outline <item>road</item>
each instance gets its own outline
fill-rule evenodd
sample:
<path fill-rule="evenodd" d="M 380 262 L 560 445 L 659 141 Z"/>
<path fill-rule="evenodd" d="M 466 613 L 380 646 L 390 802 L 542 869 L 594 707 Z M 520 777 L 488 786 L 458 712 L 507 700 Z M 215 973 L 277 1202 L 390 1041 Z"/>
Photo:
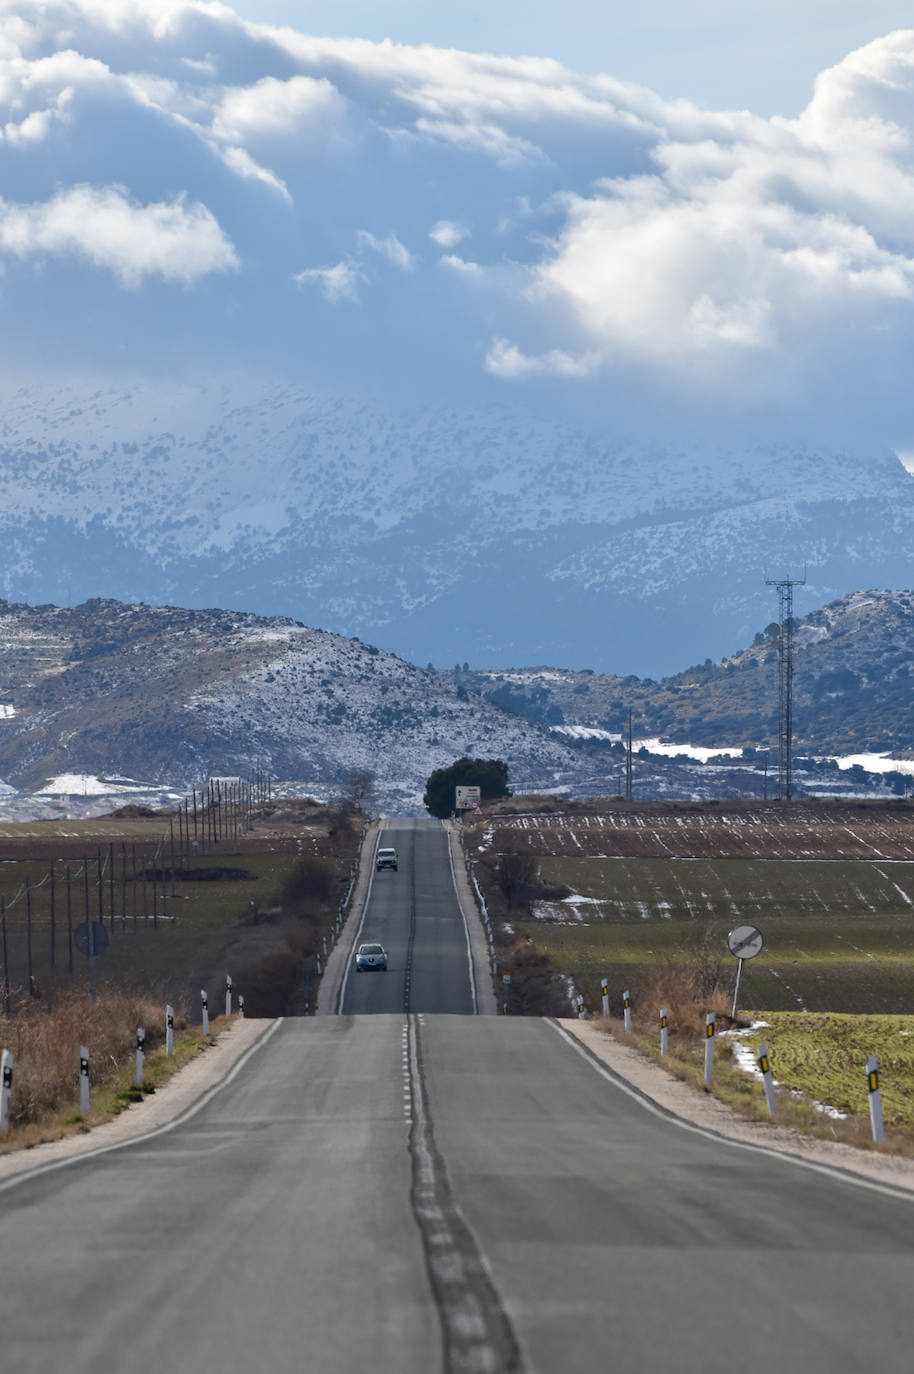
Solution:
<path fill-rule="evenodd" d="M 561 1374 L 580 1369 L 625 1369 L 676 1374 L 910 1372 L 914 1345 L 914 1202 L 682 1128 L 634 1099 L 551 1022 L 401 1009 L 279 1022 L 232 1083 L 185 1123 L 153 1139 L 0 1188 L 0 1339 L 5 1369 L 26 1374 L 62 1367 L 76 1374 L 145 1374 L 152 1369 L 287 1374 Z M 416 951 L 423 922 L 450 919 L 424 911 L 424 867 L 441 863 L 421 830 L 397 848 L 415 857 L 415 912 L 395 894 L 410 894 L 409 864 L 371 898 L 365 925 L 389 902 L 390 947 L 413 920 Z M 380 975 L 359 975 L 360 998 L 386 980 Z M 430 997 L 416 963 L 415 995 Z"/>
<path fill-rule="evenodd" d="M 403 821 L 387 823 L 379 834 L 378 846 L 392 846 L 398 850 L 398 871 L 383 870 L 374 874 L 363 923 L 354 943 L 380 942 L 388 950 L 389 966 L 387 973 L 356 973 L 350 961 L 349 973 L 341 990 L 340 1009 L 347 1014 L 411 1011 L 416 1012 L 474 1014 L 474 1000 L 466 930 L 457 902 L 448 855 L 446 833 L 438 822 Z"/>

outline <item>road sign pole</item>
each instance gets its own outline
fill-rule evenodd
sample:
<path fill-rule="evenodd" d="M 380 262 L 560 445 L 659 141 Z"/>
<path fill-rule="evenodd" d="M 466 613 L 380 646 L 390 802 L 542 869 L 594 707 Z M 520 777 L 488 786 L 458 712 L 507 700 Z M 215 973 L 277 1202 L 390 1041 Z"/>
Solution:
<path fill-rule="evenodd" d="M 715 1024 L 716 1016 L 714 1012 L 706 1014 L 705 1066 L 704 1071 L 704 1082 L 706 1087 L 710 1087 L 712 1082 Z"/>
<path fill-rule="evenodd" d="M 758 1047 L 757 1053 L 759 1068 L 761 1073 L 770 1115 L 776 1116 L 778 1110 L 771 1069 L 767 1051 L 767 1045 L 762 1041 Z"/>
<path fill-rule="evenodd" d="M 95 952 L 95 923 L 90 919 L 87 920 L 88 932 L 88 946 L 90 970 L 90 983 L 91 999 L 94 1004 L 97 1000 L 97 996 Z"/>
<path fill-rule="evenodd" d="M 737 975 L 732 1007 L 732 1017 L 735 1021 L 737 1014 L 738 1001 L 741 976 L 744 962 L 743 958 L 739 958 Z"/>

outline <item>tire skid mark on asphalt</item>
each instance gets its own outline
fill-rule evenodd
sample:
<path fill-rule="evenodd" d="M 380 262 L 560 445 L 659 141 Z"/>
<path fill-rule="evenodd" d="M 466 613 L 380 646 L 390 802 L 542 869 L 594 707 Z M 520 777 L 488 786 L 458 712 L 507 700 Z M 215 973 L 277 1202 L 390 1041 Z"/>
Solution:
<path fill-rule="evenodd" d="M 457 1206 L 443 1160 L 437 1149 L 425 1094 L 420 1039 L 421 1017 L 410 1016 L 407 1022 L 410 1077 L 414 1104 L 409 1146 L 412 1163 L 411 1205 L 422 1236 L 430 1282 L 441 1322 L 444 1351 L 443 1374 L 523 1374 L 525 1367 L 519 1344 L 474 1235 Z"/>

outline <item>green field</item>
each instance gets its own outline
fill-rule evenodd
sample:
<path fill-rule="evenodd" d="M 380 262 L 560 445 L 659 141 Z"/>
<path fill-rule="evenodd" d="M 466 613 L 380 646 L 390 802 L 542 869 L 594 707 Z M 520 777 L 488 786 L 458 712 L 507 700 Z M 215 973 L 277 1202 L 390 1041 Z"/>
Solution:
<path fill-rule="evenodd" d="M 636 990 L 645 973 L 664 964 L 702 962 L 709 972 L 717 966 L 722 987 L 731 986 L 738 966 L 726 949 L 727 931 L 739 924 L 757 925 L 766 941 L 760 956 L 744 964 L 741 1004 L 777 1010 L 903 1012 L 914 1008 L 914 864 L 873 861 L 684 860 L 571 858 L 542 858 L 540 879 L 564 886 L 583 899 L 534 903 L 537 919 L 512 917 L 512 925 L 580 986 L 591 1005 L 599 1006 L 600 980 L 608 976 L 615 997 L 626 987 Z"/>

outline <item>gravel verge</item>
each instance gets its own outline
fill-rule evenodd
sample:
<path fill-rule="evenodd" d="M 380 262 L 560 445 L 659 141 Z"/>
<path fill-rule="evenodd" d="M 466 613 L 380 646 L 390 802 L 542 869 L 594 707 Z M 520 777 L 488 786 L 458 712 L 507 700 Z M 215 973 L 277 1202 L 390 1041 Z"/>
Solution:
<path fill-rule="evenodd" d="M 16 1150 L 0 1156 L 0 1191 L 5 1182 L 53 1168 L 80 1157 L 105 1152 L 170 1128 L 200 1107 L 205 1099 L 222 1086 L 250 1053 L 278 1027 L 280 1021 L 239 1018 L 230 1027 L 216 1035 L 214 1044 L 192 1060 L 154 1093 L 131 1105 L 116 1117 L 83 1133 L 68 1136 L 27 1149 Z"/>
<path fill-rule="evenodd" d="M 914 1160 L 876 1151 L 859 1150 L 844 1143 L 805 1135 L 770 1122 L 747 1120 L 708 1093 L 698 1092 L 643 1056 L 634 1048 L 618 1041 L 592 1023 L 573 1019 L 562 1019 L 555 1023 L 572 1036 L 615 1075 L 662 1110 L 692 1125 L 734 1142 L 779 1153 L 815 1168 L 822 1168 L 914 1195 Z"/>

